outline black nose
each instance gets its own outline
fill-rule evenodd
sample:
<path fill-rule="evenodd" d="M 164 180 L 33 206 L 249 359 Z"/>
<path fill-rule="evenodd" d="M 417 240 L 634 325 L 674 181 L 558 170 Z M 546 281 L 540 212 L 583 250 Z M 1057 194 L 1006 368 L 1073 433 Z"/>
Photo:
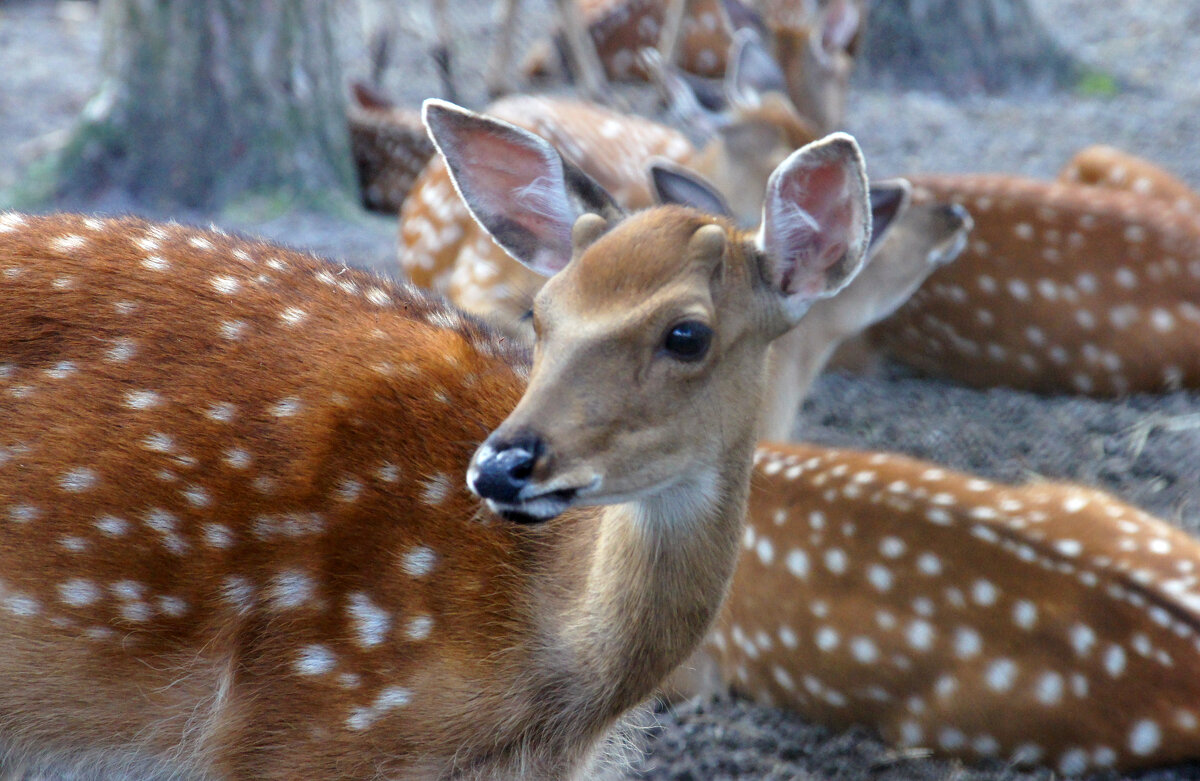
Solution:
<path fill-rule="evenodd" d="M 474 465 L 471 486 L 480 497 L 504 504 L 515 504 L 519 502 L 519 494 L 528 483 L 536 462 L 544 450 L 541 440 L 534 435 L 526 434 L 510 439 L 485 443 L 483 452 Z"/>

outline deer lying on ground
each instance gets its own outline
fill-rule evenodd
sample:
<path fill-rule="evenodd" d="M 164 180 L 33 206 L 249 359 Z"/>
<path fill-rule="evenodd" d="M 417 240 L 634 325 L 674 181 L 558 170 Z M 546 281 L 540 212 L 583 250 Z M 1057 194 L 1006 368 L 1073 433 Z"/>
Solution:
<path fill-rule="evenodd" d="M 796 444 L 760 443 L 755 460 L 747 528 L 729 598 L 701 650 L 671 678 L 669 689 L 677 696 L 733 691 L 831 726 L 867 725 L 902 747 L 932 749 L 937 755 L 1047 765 L 1068 776 L 1103 770 L 1127 771 L 1200 758 L 1200 543 L 1187 534 L 1100 491 L 1062 482 L 1004 486 L 905 457 Z"/>
<path fill-rule="evenodd" d="M 956 263 L 938 271 L 898 313 L 875 329 L 872 336 L 897 358 L 926 371 L 979 387 L 1001 385 L 1038 391 L 1114 395 L 1200 386 L 1200 354 L 1193 336 L 1200 319 L 1200 225 L 1192 214 L 1168 208 L 1160 200 L 1135 192 L 1061 182 L 1044 182 L 1003 175 L 914 177 L 916 198 L 964 204 L 977 222 L 970 244 Z"/>
<path fill-rule="evenodd" d="M 717 79 L 726 73 L 731 40 L 736 30 L 751 29 L 760 35 L 784 70 L 787 93 L 799 112 L 823 132 L 840 126 L 844 116 L 846 96 L 866 12 L 863 4 L 849 0 L 834 0 L 821 9 L 808 0 L 785 0 L 769 4 L 761 14 L 737 0 L 587 0 L 581 3 L 584 21 L 608 79 L 645 78 L 647 74 L 638 54 L 647 47 L 659 47 L 669 63 L 677 61 L 690 73 Z M 552 46 L 542 44 L 527 61 L 524 71 L 534 78 L 549 73 Z M 682 20 L 673 32 L 666 30 L 665 20 L 673 13 Z M 508 73 L 505 68 L 497 67 L 495 73 Z"/>
<path fill-rule="evenodd" d="M 768 382 L 760 438 L 781 441 L 792 439 L 800 409 L 815 380 L 844 345 L 901 307 L 933 272 L 955 259 L 966 244 L 973 224 L 970 216 L 960 206 L 932 203 L 909 205 L 907 180 L 892 180 L 871 185 L 872 200 L 888 197 L 895 188 L 903 194 L 903 201 L 891 213 L 887 203 L 879 203 L 872 213 L 882 225 L 873 234 L 867 262 L 860 274 L 836 297 L 815 303 L 803 324 L 775 341 L 769 352 Z"/>
<path fill-rule="evenodd" d="M 510 252 L 554 277 L 534 301 L 537 344 L 531 370 L 494 333 L 418 292 L 272 246 L 177 226 L 70 216 L 0 218 L 0 270 L 8 311 L 0 341 L 3 497 L 0 686 L 0 739 L 11 756 L 132 774 L 257 779 L 578 777 L 608 730 L 694 648 L 720 605 L 741 538 L 766 346 L 857 273 L 870 231 L 864 165 L 852 138 L 836 135 L 790 155 L 768 183 L 763 224 L 756 234 L 736 230 L 725 220 L 673 205 L 622 218 L 609 195 L 535 135 L 443 104 L 430 103 L 426 122 L 472 212 Z"/>

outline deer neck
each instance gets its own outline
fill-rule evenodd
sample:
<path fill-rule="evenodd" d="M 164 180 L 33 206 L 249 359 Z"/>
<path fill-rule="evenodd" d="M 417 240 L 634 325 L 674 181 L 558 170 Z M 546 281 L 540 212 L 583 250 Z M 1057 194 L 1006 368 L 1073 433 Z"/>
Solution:
<path fill-rule="evenodd" d="M 745 516 L 754 443 L 753 426 L 723 453 L 724 463 L 645 499 L 596 509 L 593 530 L 584 543 L 563 541 L 575 550 L 560 559 L 561 575 L 574 580 L 568 594 L 563 597 L 551 647 L 570 661 L 568 673 L 579 699 L 578 716 L 590 709 L 597 722 L 609 721 L 648 696 L 666 675 L 692 652 L 707 631 L 724 598 L 734 569 Z"/>
<path fill-rule="evenodd" d="M 833 352 L 847 336 L 828 318 L 822 317 L 824 301 L 814 304 L 799 325 L 772 343 L 768 355 L 767 379 L 763 397 L 763 413 L 759 428 L 759 438 L 782 442 L 790 439 L 798 408 L 808 394 L 814 381 L 828 362 Z"/>

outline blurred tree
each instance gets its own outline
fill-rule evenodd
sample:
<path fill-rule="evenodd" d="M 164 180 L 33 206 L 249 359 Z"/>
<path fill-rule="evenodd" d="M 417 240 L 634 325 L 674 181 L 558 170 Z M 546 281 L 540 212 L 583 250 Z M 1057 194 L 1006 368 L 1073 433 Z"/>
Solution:
<path fill-rule="evenodd" d="M 217 208 L 253 195 L 327 203 L 356 199 L 342 79 L 333 34 L 333 2 L 323 0 L 102 0 L 100 9 L 104 31 L 101 89 L 87 107 L 54 172 L 50 195 L 68 203 L 115 194 L 146 205 Z"/>
<path fill-rule="evenodd" d="M 865 60 L 861 65 L 863 76 L 873 84 L 889 82 L 906 87 L 931 88 L 955 94 L 1002 91 L 1037 86 L 1048 88 L 1072 84 L 1081 76 L 1080 68 L 1043 26 L 1027 0 L 871 0 Z"/>

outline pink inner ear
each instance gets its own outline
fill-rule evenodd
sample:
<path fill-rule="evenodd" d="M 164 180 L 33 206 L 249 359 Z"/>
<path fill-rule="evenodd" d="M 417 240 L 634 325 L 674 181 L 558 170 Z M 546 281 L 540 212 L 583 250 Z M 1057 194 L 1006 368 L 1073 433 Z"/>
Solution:
<path fill-rule="evenodd" d="M 825 163 L 805 168 L 780 182 L 779 193 L 781 200 L 798 205 L 820 225 L 825 233 L 832 232 L 845 233 L 849 228 L 855 210 L 847 197 L 847 172 L 839 165 Z"/>
<path fill-rule="evenodd" d="M 846 270 L 838 268 L 846 256 L 858 214 L 850 180 L 852 173 L 841 160 L 809 160 L 780 171 L 768 192 L 764 228 L 764 246 L 774 260 L 780 291 L 789 296 L 816 297 L 840 282 Z"/>
<path fill-rule="evenodd" d="M 479 127 L 460 132 L 455 144 L 467 167 L 464 173 L 464 194 L 482 211 L 503 217 L 521 226 L 556 251 L 564 247 L 569 258 L 570 233 L 573 217 L 564 198 L 560 194 L 564 189 L 561 162 L 538 149 Z"/>

